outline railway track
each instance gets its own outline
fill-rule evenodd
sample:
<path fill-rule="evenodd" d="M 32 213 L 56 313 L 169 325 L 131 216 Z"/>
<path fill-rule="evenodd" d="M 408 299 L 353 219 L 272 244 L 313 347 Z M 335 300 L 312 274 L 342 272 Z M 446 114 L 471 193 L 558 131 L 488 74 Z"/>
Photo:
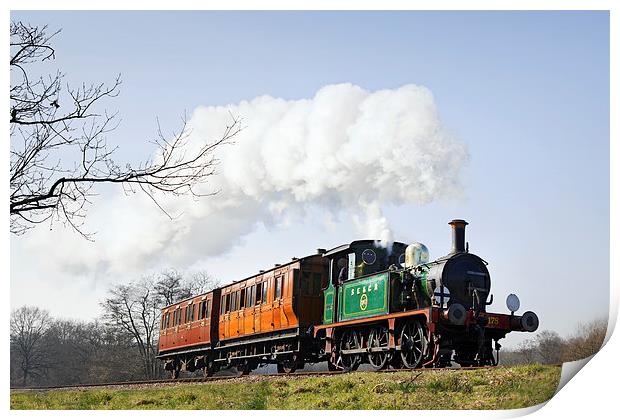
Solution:
<path fill-rule="evenodd" d="M 227 381 L 252 378 L 295 377 L 327 376 L 338 375 L 345 375 L 354 372 L 338 371 L 321 371 L 317 372 L 272 373 L 248 375 L 210 377 L 197 377 L 170 379 L 164 379 L 133 381 L 98 383 L 68 385 L 56 386 L 28 387 L 11 387 L 10 391 L 44 391 L 64 389 L 74 389 L 104 387 L 143 385 L 173 384 L 194 383 L 201 383 Z M 495 366 L 484 366 L 482 367 L 454 367 L 432 368 L 402 369 L 387 369 L 375 372 L 373 373 L 382 374 L 386 374 L 398 372 L 422 372 L 445 371 L 455 371 L 495 369 Z"/>

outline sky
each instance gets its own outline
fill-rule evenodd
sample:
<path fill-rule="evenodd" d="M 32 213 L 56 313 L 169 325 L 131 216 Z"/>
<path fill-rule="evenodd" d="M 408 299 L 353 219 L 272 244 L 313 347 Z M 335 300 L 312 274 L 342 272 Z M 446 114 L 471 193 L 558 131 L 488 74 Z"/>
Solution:
<path fill-rule="evenodd" d="M 608 315 L 609 294 L 609 18 L 606 12 L 12 12 L 12 18 L 63 30 L 55 39 L 56 60 L 40 70 L 62 69 L 69 83 L 112 81 L 119 72 L 122 78 L 121 94 L 106 105 L 121 116 L 120 126 L 109 136 L 109 142 L 118 145 L 117 161 L 137 162 L 152 154 L 158 119 L 165 133 L 180 129 L 182 115 L 188 115 L 194 142 L 218 136 L 229 110 L 242 117 L 246 127 L 234 144 L 217 153 L 222 162 L 218 176 L 207 188 L 221 187 L 222 193 L 200 201 L 163 199 L 167 209 L 181 216 L 171 221 L 144 197 L 126 196 L 116 188 L 102 187 L 89 212 L 86 228 L 97 233 L 92 244 L 60 224 L 41 226 L 23 236 L 11 236 L 11 307 L 38 305 L 63 318 L 94 319 L 100 315 L 99 303 L 111 285 L 172 267 L 187 274 L 204 269 L 226 283 L 281 262 L 372 235 L 427 244 L 433 259 L 450 252 L 450 219 L 466 218 L 469 249 L 489 262 L 494 300 L 491 310 L 506 312 L 505 297 L 514 292 L 521 298 L 521 311 L 534 310 L 540 317 L 540 327 L 568 335 L 581 323 Z M 515 332 L 504 343 L 515 346 L 528 335 Z"/>

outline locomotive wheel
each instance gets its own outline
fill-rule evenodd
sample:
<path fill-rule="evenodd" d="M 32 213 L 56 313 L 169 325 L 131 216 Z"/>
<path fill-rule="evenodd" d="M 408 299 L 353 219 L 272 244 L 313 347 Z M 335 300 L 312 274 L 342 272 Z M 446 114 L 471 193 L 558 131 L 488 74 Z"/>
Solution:
<path fill-rule="evenodd" d="M 333 363 L 330 361 L 327 362 L 328 366 L 328 371 L 336 371 L 340 370 L 337 365 Z"/>
<path fill-rule="evenodd" d="M 426 341 L 424 334 L 424 330 L 419 320 L 413 320 L 406 323 L 402 328 L 399 342 L 401 347 L 400 354 L 403 367 L 408 368 L 416 368 L 420 366 L 427 348 Z"/>
<path fill-rule="evenodd" d="M 388 347 L 388 330 L 384 327 L 379 326 L 372 329 L 369 335 L 368 344 L 368 348 L 384 347 Z M 378 370 L 384 369 L 387 364 L 389 356 L 388 352 L 370 352 L 368 355 L 368 360 L 373 369 Z"/>
<path fill-rule="evenodd" d="M 358 335 L 355 330 L 351 329 L 347 329 L 343 334 L 340 340 L 339 350 L 356 350 L 361 348 L 360 344 L 360 340 Z M 356 370 L 361 362 L 361 358 L 360 354 L 344 354 L 340 353 L 340 361 L 344 370 L 349 371 Z"/>

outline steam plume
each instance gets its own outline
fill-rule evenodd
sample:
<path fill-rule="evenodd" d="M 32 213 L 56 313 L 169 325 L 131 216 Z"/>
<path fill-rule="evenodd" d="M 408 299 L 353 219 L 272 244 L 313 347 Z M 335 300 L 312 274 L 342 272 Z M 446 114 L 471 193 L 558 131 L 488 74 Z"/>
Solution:
<path fill-rule="evenodd" d="M 352 84 L 326 85 L 311 99 L 287 100 L 265 96 L 228 107 L 201 107 L 195 110 L 190 122 L 195 138 L 213 138 L 222 130 L 229 117 L 229 112 L 243 117 L 247 127 L 239 138 L 236 146 L 227 149 L 222 155 L 221 171 L 215 182 L 223 193 L 200 209 L 209 213 L 223 202 L 254 209 L 246 222 L 251 224 L 258 220 L 276 220 L 289 212 L 298 213 L 308 206 L 319 206 L 330 212 L 346 212 L 352 215 L 360 235 L 387 241 L 393 240 L 393 233 L 381 209 L 381 205 L 409 203 L 425 204 L 437 199 L 456 196 L 459 192 L 458 177 L 467 157 L 466 148 L 450 136 L 442 126 L 432 94 L 427 88 L 408 84 L 397 89 L 369 92 Z"/>

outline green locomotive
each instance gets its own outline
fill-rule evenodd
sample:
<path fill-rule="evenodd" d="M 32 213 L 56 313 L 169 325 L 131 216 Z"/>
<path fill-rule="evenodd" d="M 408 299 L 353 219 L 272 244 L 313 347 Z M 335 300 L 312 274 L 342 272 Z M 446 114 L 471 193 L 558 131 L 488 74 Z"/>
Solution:
<path fill-rule="evenodd" d="M 329 281 L 324 290 L 323 325 L 314 327 L 314 336 L 322 341 L 318 357 L 328 361 L 330 369 L 355 369 L 360 363 L 368 362 L 376 369 L 382 369 L 389 363 L 396 367 L 445 366 L 454 361 L 463 366 L 498 364 L 500 341 L 510 331 L 535 331 L 538 327 L 538 317 L 528 310 L 521 317 L 513 314 L 518 308 L 517 296 L 511 295 L 508 304 L 511 314 L 488 313 L 486 309 L 492 302 L 490 275 L 485 260 L 469 252 L 465 240 L 465 221 L 458 219 L 449 223 L 453 229 L 453 247 L 447 255 L 430 262 L 427 248 L 419 243 L 407 245 L 398 241 L 388 244 L 371 240 L 356 241 L 324 252 L 323 257 L 328 259 Z"/>

